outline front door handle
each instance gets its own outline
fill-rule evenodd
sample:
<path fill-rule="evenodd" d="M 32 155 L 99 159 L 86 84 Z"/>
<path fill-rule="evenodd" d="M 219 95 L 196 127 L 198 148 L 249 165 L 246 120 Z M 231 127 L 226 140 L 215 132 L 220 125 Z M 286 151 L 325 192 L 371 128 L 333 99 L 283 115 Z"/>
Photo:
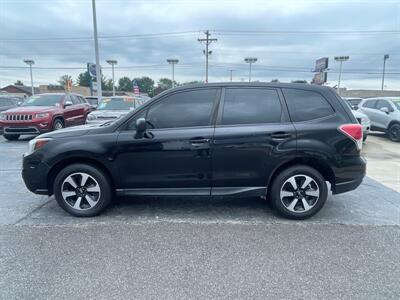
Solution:
<path fill-rule="evenodd" d="M 194 139 L 190 139 L 190 142 L 192 146 L 201 146 L 210 142 L 210 139 L 200 138 L 192 138 Z"/>

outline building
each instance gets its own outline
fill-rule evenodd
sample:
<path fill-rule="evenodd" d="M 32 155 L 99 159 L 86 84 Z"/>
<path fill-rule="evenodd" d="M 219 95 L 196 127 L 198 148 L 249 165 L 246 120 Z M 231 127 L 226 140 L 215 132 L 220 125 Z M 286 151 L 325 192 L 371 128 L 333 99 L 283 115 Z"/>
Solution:
<path fill-rule="evenodd" d="M 24 97 L 30 96 L 32 95 L 30 86 L 18 85 L 9 85 L 0 89 L 3 93 L 14 94 L 17 96 Z M 40 92 L 39 88 L 35 87 L 34 86 L 34 91 L 35 93 L 39 93 Z"/>

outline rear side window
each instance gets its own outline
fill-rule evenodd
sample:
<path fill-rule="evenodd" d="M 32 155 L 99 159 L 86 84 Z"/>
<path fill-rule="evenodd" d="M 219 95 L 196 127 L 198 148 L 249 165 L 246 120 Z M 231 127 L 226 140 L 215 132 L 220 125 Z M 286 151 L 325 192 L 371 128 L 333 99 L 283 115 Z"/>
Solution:
<path fill-rule="evenodd" d="M 388 101 L 384 100 L 378 100 L 376 108 L 379 109 L 384 108 L 382 107 L 386 107 L 391 113 L 393 110 L 393 109 L 391 105 L 390 105 Z"/>
<path fill-rule="evenodd" d="M 281 120 L 282 109 L 278 94 L 277 94 L 276 90 L 270 89 L 253 88 L 249 89 L 245 89 L 227 88 L 225 94 L 224 105 L 221 123 L 223 125 L 248 124 L 271 123 L 279 123 Z"/>
<path fill-rule="evenodd" d="M 212 112 L 218 89 L 199 89 L 197 90 L 187 91 L 167 96 L 159 102 L 153 105 L 149 108 L 146 120 L 151 128 L 157 129 L 164 128 L 191 127 L 210 125 Z"/>
<path fill-rule="evenodd" d="M 375 100 L 368 100 L 370 101 L 366 101 L 363 105 L 363 107 L 370 108 L 375 108 L 375 105 L 377 101 Z"/>
<path fill-rule="evenodd" d="M 293 89 L 282 89 L 287 103 L 292 121 L 297 122 L 312 120 L 328 116 L 334 114 L 334 110 L 327 100 L 320 94 L 316 92 L 303 90 Z"/>

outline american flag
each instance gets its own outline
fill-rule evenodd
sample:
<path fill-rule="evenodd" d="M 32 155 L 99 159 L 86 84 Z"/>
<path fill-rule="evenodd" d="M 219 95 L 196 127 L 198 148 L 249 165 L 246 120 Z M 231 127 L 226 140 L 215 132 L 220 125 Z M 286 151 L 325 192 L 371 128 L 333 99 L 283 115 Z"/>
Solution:
<path fill-rule="evenodd" d="M 133 93 L 136 95 L 140 95 L 140 90 L 138 84 L 136 80 L 134 80 L 132 81 L 133 87 Z"/>

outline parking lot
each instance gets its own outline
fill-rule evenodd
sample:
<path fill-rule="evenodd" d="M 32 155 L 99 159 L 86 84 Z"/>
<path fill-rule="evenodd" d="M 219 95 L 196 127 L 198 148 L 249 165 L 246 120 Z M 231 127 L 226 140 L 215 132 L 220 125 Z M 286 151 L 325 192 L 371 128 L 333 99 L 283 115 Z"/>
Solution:
<path fill-rule="evenodd" d="M 74 297 L 119 298 L 123 295 L 140 296 L 144 298 L 267 298 L 340 298 L 400 298 L 399 278 L 400 212 L 400 144 L 395 144 L 379 134 L 370 135 L 362 150 L 368 161 L 368 176 L 357 190 L 329 198 L 321 212 L 309 220 L 297 222 L 283 219 L 277 216 L 265 200 L 258 198 L 214 200 L 157 198 L 119 199 L 101 216 L 94 218 L 74 218 L 63 211 L 52 198 L 32 194 L 25 188 L 21 176 L 21 156 L 26 149 L 28 139 L 8 143 L 0 136 L 0 274 L 1 299 L 26 298 L 69 298 Z"/>

